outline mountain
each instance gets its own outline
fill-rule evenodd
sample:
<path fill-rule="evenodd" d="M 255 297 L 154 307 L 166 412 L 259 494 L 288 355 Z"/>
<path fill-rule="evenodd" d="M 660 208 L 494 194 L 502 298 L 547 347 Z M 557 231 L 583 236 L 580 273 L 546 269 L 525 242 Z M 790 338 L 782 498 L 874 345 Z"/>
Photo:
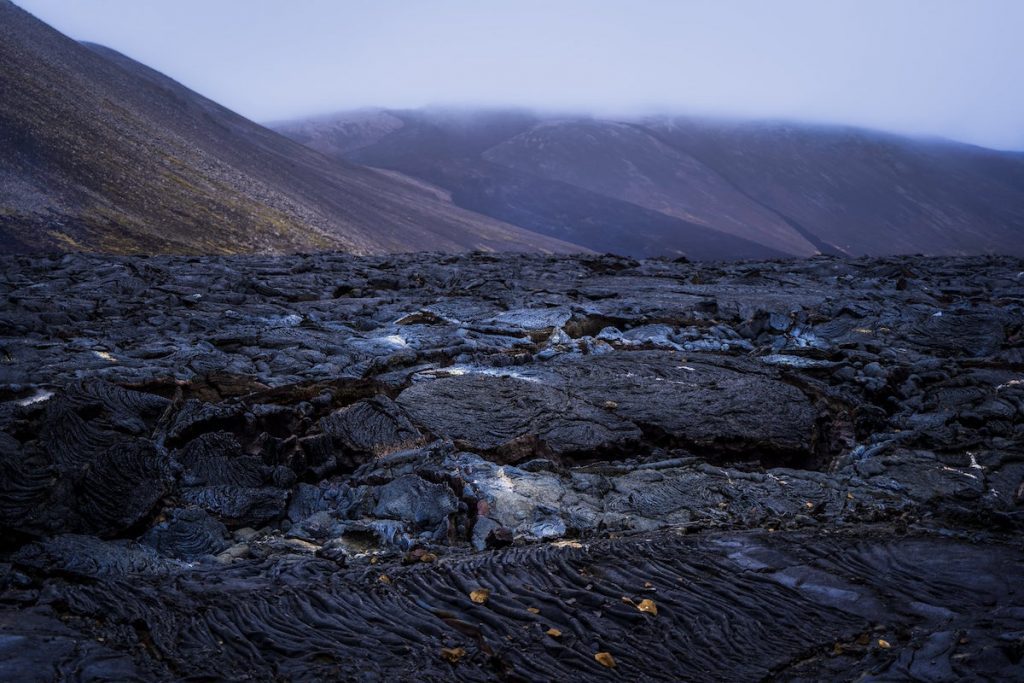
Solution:
<path fill-rule="evenodd" d="M 545 124 L 534 114 L 518 111 L 437 111 L 363 111 L 304 121 L 275 124 L 276 130 L 328 155 L 417 177 L 449 191 L 455 204 L 540 233 L 600 251 L 632 255 L 684 255 L 700 259 L 778 257 L 787 253 L 770 245 L 764 245 L 577 184 L 531 172 L 490 157 L 497 148 Z"/>
<path fill-rule="evenodd" d="M 603 251 L 635 256 L 667 255 L 706 259 L 767 258 L 825 253 L 846 255 L 1024 253 L 1024 156 L 946 141 L 914 139 L 867 130 L 773 122 L 720 121 L 666 116 L 616 120 L 507 110 L 364 110 L 262 127 L 115 51 L 70 40 L 6 0 L 0 0 L 0 248 L 8 252 L 56 249 L 111 252 L 274 253 L 333 249 L 362 253 L 432 250 Z"/>
<path fill-rule="evenodd" d="M 519 226 L 595 249 L 639 256 L 683 254 L 698 258 L 805 256 L 821 253 L 846 255 L 1024 253 L 1024 155 L 990 150 L 944 140 L 915 139 L 864 129 L 771 122 L 720 121 L 666 116 L 620 120 L 544 116 L 521 111 L 368 110 L 275 125 L 280 132 L 328 155 L 421 178 L 450 192 L 456 204 Z"/>
<path fill-rule="evenodd" d="M 6 252 L 54 249 L 116 252 L 269 253 L 337 249 L 358 253 L 424 250 L 457 251 L 470 249 L 501 250 L 581 251 L 578 247 L 457 207 L 446 192 L 392 172 L 382 172 L 328 157 L 238 115 L 131 59 L 100 46 L 77 44 L 6 0 L 0 0 L 0 247 Z"/>

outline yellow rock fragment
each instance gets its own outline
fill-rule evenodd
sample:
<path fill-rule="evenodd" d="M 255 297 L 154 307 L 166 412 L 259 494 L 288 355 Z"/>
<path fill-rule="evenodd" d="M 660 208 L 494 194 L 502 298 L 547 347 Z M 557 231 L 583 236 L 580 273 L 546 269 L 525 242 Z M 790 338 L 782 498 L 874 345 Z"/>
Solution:
<path fill-rule="evenodd" d="M 640 611 L 651 614 L 655 616 L 659 613 L 656 605 L 654 601 L 649 599 L 645 599 L 640 601 L 637 605 L 637 609 Z"/>
<path fill-rule="evenodd" d="M 460 646 L 455 648 L 441 648 L 441 657 L 453 664 L 458 663 L 466 654 L 466 650 Z"/>

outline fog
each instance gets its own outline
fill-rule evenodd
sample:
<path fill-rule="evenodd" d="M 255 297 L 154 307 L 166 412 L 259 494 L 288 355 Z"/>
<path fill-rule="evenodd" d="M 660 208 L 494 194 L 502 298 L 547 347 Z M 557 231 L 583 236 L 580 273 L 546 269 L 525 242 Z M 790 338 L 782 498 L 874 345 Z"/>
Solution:
<path fill-rule="evenodd" d="M 17 4 L 76 39 L 102 43 L 159 70 L 252 119 L 270 121 L 359 107 L 510 106 L 616 115 L 669 112 L 846 123 L 927 136 L 937 135 L 1002 149 L 1024 149 L 1024 3 L 1020 0 L 627 0 L 492 0 L 359 0 L 237 0 L 16 0 Z"/>

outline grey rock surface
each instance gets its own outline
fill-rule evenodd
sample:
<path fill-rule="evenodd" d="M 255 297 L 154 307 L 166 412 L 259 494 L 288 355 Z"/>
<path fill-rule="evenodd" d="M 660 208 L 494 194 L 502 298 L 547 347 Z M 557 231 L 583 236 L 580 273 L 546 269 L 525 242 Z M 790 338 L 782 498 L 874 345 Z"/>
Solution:
<path fill-rule="evenodd" d="M 1014 679 L 1022 677 L 1024 546 L 1024 262 L 1011 258 L 838 260 L 717 264 L 598 257 L 472 256 L 218 258 L 0 257 L 0 679 L 178 680 L 185 677 L 314 680 L 611 680 L 832 679 L 905 680 Z M 615 670 L 594 659 L 599 651 L 613 654 Z"/>

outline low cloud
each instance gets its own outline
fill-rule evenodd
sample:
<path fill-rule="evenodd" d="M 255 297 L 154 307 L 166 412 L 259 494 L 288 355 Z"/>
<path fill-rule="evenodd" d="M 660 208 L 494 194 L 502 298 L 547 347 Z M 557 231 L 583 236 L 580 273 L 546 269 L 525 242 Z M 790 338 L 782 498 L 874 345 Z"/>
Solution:
<path fill-rule="evenodd" d="M 17 0 L 20 5 L 73 37 L 106 44 L 257 120 L 274 120 L 365 106 L 418 107 L 426 105 L 513 106 L 627 115 L 657 111 L 849 123 L 921 135 L 939 135 L 1004 149 L 1024 149 L 1024 43 L 1017 34 L 1024 23 L 1024 3 L 1016 0 L 833 0 L 720 1 L 636 0 L 619 2 L 592 0 L 489 2 L 454 0 L 430 2 L 306 0 L 297 4 L 262 0 L 230 3 L 195 0 L 155 3 L 115 0 L 71 3 L 66 0 Z"/>

